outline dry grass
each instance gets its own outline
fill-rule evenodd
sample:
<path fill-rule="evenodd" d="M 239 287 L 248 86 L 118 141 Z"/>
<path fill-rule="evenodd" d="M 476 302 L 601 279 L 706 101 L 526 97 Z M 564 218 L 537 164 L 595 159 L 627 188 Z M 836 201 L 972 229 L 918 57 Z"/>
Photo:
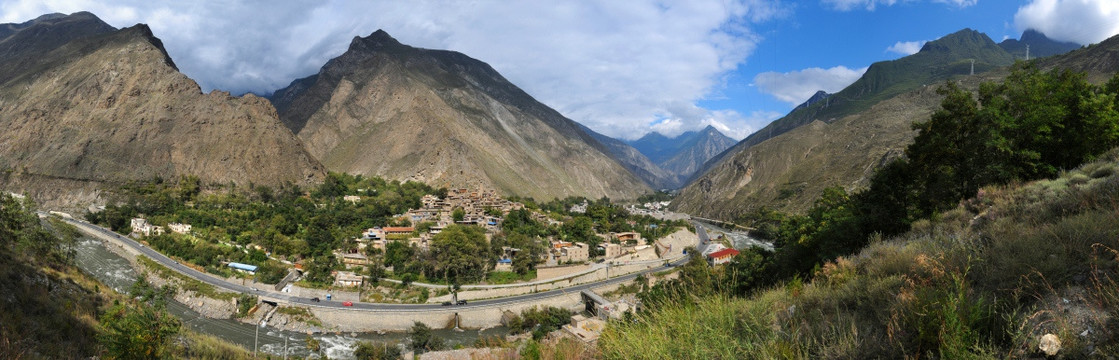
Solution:
<path fill-rule="evenodd" d="M 929 221 L 916 222 L 909 233 L 889 240 L 876 239 L 858 254 L 824 265 L 811 282 L 793 281 L 746 298 L 677 299 L 659 310 L 638 316 L 636 323 L 611 325 L 600 339 L 600 350 L 604 358 L 813 358 L 1016 358 L 1041 356 L 1037 340 L 1046 333 L 1056 334 L 1063 344 L 1059 357 L 1071 358 L 1116 356 L 1119 352 L 1119 250 L 1119 191 L 1118 152 L 1112 152 L 1099 161 L 1068 172 L 1058 179 L 983 189 L 978 197 Z"/>

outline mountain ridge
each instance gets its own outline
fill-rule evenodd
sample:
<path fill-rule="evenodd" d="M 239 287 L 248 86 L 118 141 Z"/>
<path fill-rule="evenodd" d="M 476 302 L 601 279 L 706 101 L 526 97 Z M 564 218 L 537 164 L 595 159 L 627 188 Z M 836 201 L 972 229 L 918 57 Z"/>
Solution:
<path fill-rule="evenodd" d="M 730 219 L 764 205 L 792 212 L 805 210 L 826 186 L 841 186 L 850 190 L 863 186 L 876 168 L 897 157 L 913 135 L 910 125 L 913 121 L 926 118 L 939 106 L 935 83 L 923 83 L 937 77 L 925 77 L 937 71 L 945 76 L 936 81 L 958 79 L 965 88 L 974 90 L 981 81 L 996 81 L 1005 75 L 1005 69 L 993 65 L 1011 62 L 1012 56 L 980 32 L 965 29 L 926 44 L 918 54 L 892 61 L 874 63 L 862 78 L 822 103 L 818 102 L 799 109 L 749 137 L 705 164 L 703 172 L 692 179 L 673 203 L 672 208 L 699 216 Z M 854 108 L 838 111 L 834 108 L 850 101 L 846 94 L 861 93 L 864 100 L 876 100 L 865 109 Z M 976 61 L 976 75 L 969 75 L 972 55 L 987 61 Z M 1039 60 L 1057 62 L 1085 49 L 1068 54 Z M 902 71 L 924 71 L 925 75 L 902 74 L 898 77 L 892 77 Z M 916 68 L 913 64 L 938 64 L 937 68 Z M 878 95 L 871 94 L 870 89 L 879 89 Z M 906 90 L 894 96 L 886 93 Z"/>
<path fill-rule="evenodd" d="M 285 183 L 307 184 L 319 181 L 326 175 L 320 164 L 306 152 L 298 139 L 280 123 L 273 107 L 265 100 L 256 96 L 233 97 L 224 92 L 201 93 L 198 84 L 178 71 L 160 42 L 146 25 L 140 24 L 127 28 L 89 35 L 64 29 L 39 29 L 71 37 L 26 38 L 22 41 L 42 40 L 45 44 L 31 44 L 19 53 L 24 58 L 35 58 L 34 65 L 23 62 L 0 70 L 0 130 L 7 135 L 0 141 L 0 167 L 12 171 L 8 175 L 70 180 L 89 183 L 114 183 L 194 175 L 207 184 L 250 183 L 279 187 Z M 36 194 L 35 183 L 6 177 L 7 183 Z M 64 18 L 50 18 L 58 21 L 52 26 L 68 26 Z M 79 12 L 77 20 L 93 15 Z M 45 54 L 33 50 L 52 47 Z"/>
<path fill-rule="evenodd" d="M 365 37 L 354 37 L 347 52 L 327 62 L 317 74 L 296 80 L 270 97 L 285 125 L 303 139 L 309 151 L 333 171 L 382 176 L 398 180 L 418 180 L 437 186 L 493 188 L 507 194 L 545 198 L 573 196 L 631 198 L 651 190 L 610 155 L 609 148 L 581 129 L 580 125 L 539 102 L 507 80 L 487 64 L 457 52 L 417 48 L 402 44 L 381 29 Z"/>

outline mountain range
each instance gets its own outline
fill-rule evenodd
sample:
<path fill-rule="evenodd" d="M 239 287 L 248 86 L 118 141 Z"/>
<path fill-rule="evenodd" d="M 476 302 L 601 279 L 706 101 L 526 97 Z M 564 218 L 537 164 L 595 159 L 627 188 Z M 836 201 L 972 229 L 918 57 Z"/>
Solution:
<path fill-rule="evenodd" d="M 81 183 L 113 183 L 193 175 L 208 184 L 249 183 L 277 186 L 284 184 L 309 184 L 321 181 L 325 174 L 322 166 L 282 124 L 268 100 L 254 96 L 235 97 L 218 90 L 204 95 L 196 83 L 179 72 L 163 47 L 145 24 L 117 30 L 88 12 L 47 15 L 25 23 L 0 25 L 0 131 L 0 168 L 5 169 L 3 180 L 9 189 L 37 193 L 45 190 L 36 188 L 39 179 L 59 179 Z"/>
<path fill-rule="evenodd" d="M 695 215 L 729 220 L 764 206 L 794 212 L 806 210 L 826 187 L 839 186 L 851 190 L 864 186 L 875 169 L 900 155 L 914 135 L 910 127 L 913 122 L 926 119 L 939 107 L 941 97 L 935 91 L 939 84 L 950 79 L 973 91 L 984 81 L 997 81 L 1006 76 L 1005 66 L 1020 58 L 1003 48 L 1017 49 L 1018 44 L 1031 43 L 1031 59 L 1035 58 L 1033 49 L 1057 49 L 1059 44 L 1035 32 L 1026 32 L 1020 41 L 997 44 L 984 34 L 968 28 L 925 44 L 918 53 L 897 60 L 875 63 L 853 84 L 833 95 L 818 94 L 826 101 L 808 101 L 705 164 L 699 175 L 683 189 L 672 205 L 674 209 Z M 1106 60 L 1113 53 L 1106 50 L 1113 39 L 1089 48 L 1037 60 L 1044 68 L 1058 67 L 1089 71 L 1089 77 L 1107 73 L 1106 68 L 1115 64 Z"/>
<path fill-rule="evenodd" d="M 1073 52 L 1038 60 L 1043 66 L 1084 69 L 1097 82 L 1116 66 L 1112 40 L 1087 48 L 1054 41 L 1033 30 L 998 44 L 983 34 L 968 28 L 927 43 L 914 55 L 873 64 L 859 80 L 833 95 L 820 91 L 792 111 L 737 144 L 712 127 L 669 138 L 655 132 L 630 142 L 609 138 L 571 120 L 533 98 L 483 62 L 457 52 L 411 47 L 379 30 L 366 37 L 355 37 L 345 53 L 329 61 L 315 74 L 295 81 L 264 99 L 251 94 L 239 97 L 217 90 L 204 95 L 197 83 L 180 73 L 160 42 L 145 24 L 117 30 L 88 12 L 49 15 L 19 24 L 0 24 L 0 147 L 0 184 L 7 189 L 36 193 L 67 186 L 73 187 L 192 175 L 209 184 L 312 184 L 322 180 L 327 170 L 425 182 L 437 186 L 496 189 L 505 194 L 547 199 L 576 196 L 630 199 L 653 190 L 683 188 L 673 207 L 700 216 L 730 218 L 761 205 L 803 210 L 825 186 L 859 187 L 879 165 L 898 155 L 913 136 L 908 124 L 928 116 L 938 105 L 935 84 L 953 78 L 968 88 L 1006 75 L 1001 68 L 1022 57 L 1028 44 L 1031 58 Z"/>

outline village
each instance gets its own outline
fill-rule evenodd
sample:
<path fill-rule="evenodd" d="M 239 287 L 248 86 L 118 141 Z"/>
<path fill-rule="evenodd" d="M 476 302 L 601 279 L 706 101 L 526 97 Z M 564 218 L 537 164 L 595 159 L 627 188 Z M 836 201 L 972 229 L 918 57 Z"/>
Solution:
<path fill-rule="evenodd" d="M 361 269 L 374 263 L 372 257 L 386 252 L 391 242 L 402 242 L 419 251 L 428 251 L 433 237 L 451 225 L 477 226 L 484 229 L 487 242 L 502 231 L 503 218 L 511 211 L 525 210 L 525 204 L 504 199 L 493 190 L 475 191 L 464 189 L 451 189 L 444 199 L 430 194 L 421 198 L 422 207 L 397 216 L 406 220 L 414 226 L 381 227 L 369 228 L 351 240 L 357 245 L 349 251 L 340 251 L 335 254 L 350 270 L 337 272 L 336 286 L 357 286 L 362 282 Z M 669 255 L 675 248 L 682 255 L 683 245 L 665 241 L 654 241 L 650 243 L 639 232 L 630 232 L 595 233 L 602 241 L 592 249 L 591 244 L 552 238 L 545 239 L 546 249 L 539 258 L 532 260 L 542 269 L 585 264 L 592 261 L 615 263 L 661 259 L 660 254 Z M 516 256 L 522 249 L 503 246 L 501 254 L 493 265 L 493 272 L 512 272 Z M 531 211 L 533 221 L 551 226 L 562 226 L 563 222 L 538 211 Z M 587 204 L 571 206 L 570 213 L 585 213 Z M 346 196 L 347 201 L 360 201 L 359 196 Z M 395 270 L 388 266 L 387 271 Z"/>
<path fill-rule="evenodd" d="M 373 227 L 348 237 L 343 245 L 333 252 L 337 263 L 330 272 L 330 285 L 337 290 L 358 289 L 383 279 L 401 280 L 393 266 L 383 261 L 393 243 L 406 245 L 413 255 L 429 251 L 434 237 L 451 225 L 478 227 L 483 230 L 487 245 L 496 236 L 502 236 L 504 218 L 512 211 L 527 211 L 536 223 L 553 227 L 561 226 L 572 217 L 528 209 L 521 203 L 505 199 L 492 190 L 472 190 L 459 188 L 448 190 L 445 197 L 428 194 L 420 199 L 420 207 L 395 216 L 395 222 L 410 225 Z M 594 233 L 598 244 L 560 239 L 556 235 L 533 240 L 544 249 L 535 257 L 516 256 L 525 249 L 502 245 L 500 253 L 489 267 L 491 273 L 512 273 L 519 260 L 536 271 L 536 279 L 521 279 L 513 283 L 562 277 L 584 271 L 594 264 L 620 264 L 655 261 L 684 255 L 686 247 L 696 247 L 712 266 L 729 261 L 738 252 L 721 243 L 700 244 L 691 231 L 683 230 L 688 236 L 674 235 L 651 241 L 635 231 Z M 176 234 L 189 235 L 193 232 L 191 224 L 169 223 L 164 226 L 153 225 L 143 218 L 133 218 L 131 222 L 132 236 L 138 238 L 161 235 L 168 231 Z M 291 289 L 290 283 L 297 282 L 306 270 L 306 261 L 274 258 L 268 250 L 254 243 L 244 246 L 229 244 L 246 253 L 251 250 L 265 252 L 269 259 L 288 265 L 292 274 L 276 285 L 276 289 Z M 630 205 L 626 211 L 643 215 L 663 215 L 664 202 Z M 224 263 L 228 268 L 252 277 L 260 266 L 230 261 Z M 587 211 L 589 204 L 585 201 L 568 207 L 567 215 L 581 215 Z M 370 268 L 383 265 L 384 275 L 372 280 Z M 343 201 L 354 203 L 364 200 L 361 195 L 344 195 Z M 637 225 L 630 219 L 629 225 Z"/>

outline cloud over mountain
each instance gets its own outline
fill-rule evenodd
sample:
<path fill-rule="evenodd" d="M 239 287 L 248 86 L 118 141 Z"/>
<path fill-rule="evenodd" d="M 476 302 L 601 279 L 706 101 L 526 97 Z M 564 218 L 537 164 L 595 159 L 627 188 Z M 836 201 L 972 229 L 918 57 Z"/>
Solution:
<path fill-rule="evenodd" d="M 197 80 L 205 91 L 216 88 L 235 92 L 268 92 L 287 85 L 291 80 L 314 73 L 327 60 L 341 54 L 354 36 L 364 36 L 381 27 L 404 42 L 422 47 L 458 51 L 487 62 L 533 96 L 571 118 L 610 136 L 639 136 L 649 129 L 649 124 L 666 118 L 681 122 L 686 129 L 698 129 L 711 120 L 727 116 L 694 105 L 722 87 L 721 79 L 750 57 L 761 38 L 751 30 L 752 25 L 784 14 L 781 6 L 762 0 L 661 2 L 650 0 L 615 2 L 588 1 L 446 2 L 355 2 L 336 0 L 305 2 L 246 1 L 213 3 L 125 0 L 110 2 L 83 0 L 11 0 L 0 4 L 0 22 L 22 22 L 48 12 L 91 11 L 115 26 L 128 26 L 138 22 L 148 23 L 184 73 Z M 729 118 L 723 123 L 742 132 L 746 120 Z"/>
<path fill-rule="evenodd" d="M 844 66 L 836 66 L 828 69 L 818 68 L 811 68 L 784 73 L 774 72 L 766 72 L 758 74 L 754 79 L 754 83 L 763 92 L 771 95 L 782 101 L 795 106 L 805 101 L 818 91 L 822 90 L 832 94 L 841 90 L 857 80 L 868 68 L 851 69 Z"/>
<path fill-rule="evenodd" d="M 1084 45 L 1099 42 L 1109 37 L 1119 33 L 1119 2 L 1112 0 L 1035 0 L 1019 8 L 1014 17 L 1014 24 L 1019 31 L 1030 29 L 1037 30 L 1054 40 L 1075 42 Z"/>

